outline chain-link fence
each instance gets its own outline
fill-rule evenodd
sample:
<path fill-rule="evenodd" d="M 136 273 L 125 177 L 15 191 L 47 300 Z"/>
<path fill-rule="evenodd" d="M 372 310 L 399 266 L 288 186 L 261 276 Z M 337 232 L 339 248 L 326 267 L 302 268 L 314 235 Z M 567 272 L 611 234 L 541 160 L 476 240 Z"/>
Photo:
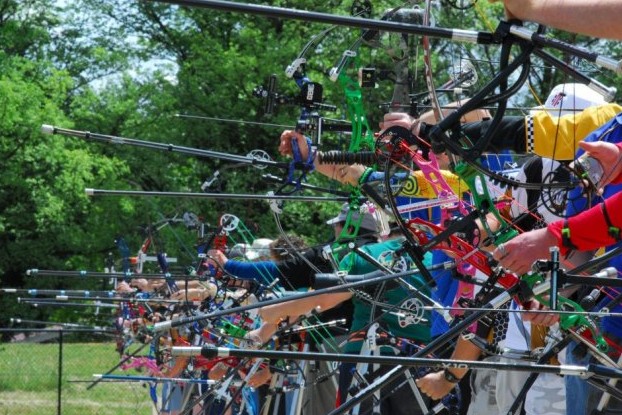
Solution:
<path fill-rule="evenodd" d="M 24 330 L 0 329 L 0 333 L 11 336 L 11 341 L 0 343 L 0 415 L 43 415 L 47 414 L 80 415 L 115 415 L 119 414 L 146 415 L 152 414 L 155 407 L 150 395 L 149 385 L 142 382 L 120 382 L 102 381 L 93 386 L 94 374 L 104 374 L 117 366 L 120 360 L 115 343 L 100 336 L 88 334 L 84 331 L 68 329 Z M 127 373 L 117 369 L 111 373 L 120 374 L 140 374 L 133 370 Z"/>

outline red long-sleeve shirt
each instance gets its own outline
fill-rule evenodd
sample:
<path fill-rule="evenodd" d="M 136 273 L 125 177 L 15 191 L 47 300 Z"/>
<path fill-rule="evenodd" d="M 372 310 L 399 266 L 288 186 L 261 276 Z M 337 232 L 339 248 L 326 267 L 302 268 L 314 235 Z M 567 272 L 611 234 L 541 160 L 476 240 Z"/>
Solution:
<path fill-rule="evenodd" d="M 611 236 L 609 226 L 605 218 L 602 206 L 598 205 L 573 217 L 568 219 L 567 224 L 569 231 L 569 240 L 576 249 L 583 251 L 587 251 L 610 245 L 618 241 Z M 622 191 L 603 202 L 610 220 L 610 225 L 622 229 Z M 564 227 L 564 220 L 551 223 L 548 226 L 548 231 L 555 236 L 561 253 L 564 254 L 571 248 L 563 245 L 562 231 Z M 622 182 L 622 175 L 619 175 L 612 183 L 618 183 Z M 622 143 L 617 144 L 622 150 Z"/>

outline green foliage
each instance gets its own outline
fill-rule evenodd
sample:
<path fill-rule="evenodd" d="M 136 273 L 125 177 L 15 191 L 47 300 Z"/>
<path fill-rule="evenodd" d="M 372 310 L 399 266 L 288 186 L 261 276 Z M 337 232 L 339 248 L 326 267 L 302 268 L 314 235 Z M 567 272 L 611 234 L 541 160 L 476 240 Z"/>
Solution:
<path fill-rule="evenodd" d="M 0 48 L 6 54 L 12 56 L 27 57 L 33 59 L 41 58 L 44 54 L 41 46 L 50 42 L 50 32 L 59 24 L 58 13 L 58 8 L 53 0 L 1 0 L 0 5 Z"/>
<path fill-rule="evenodd" d="M 224 212 L 239 216 L 257 237 L 277 237 L 278 231 L 264 201 L 110 197 L 86 198 L 84 188 L 199 192 L 201 184 L 220 170 L 222 179 L 215 189 L 226 193 L 263 194 L 276 187 L 260 178 L 263 173 L 282 174 L 212 159 L 121 145 L 101 144 L 57 135 L 44 137 L 39 131 L 42 124 L 242 155 L 261 148 L 276 159 L 280 128 L 176 117 L 183 114 L 294 126 L 301 112 L 294 106 L 278 105 L 272 118 L 263 115 L 263 103 L 252 91 L 276 73 L 278 93 L 293 96 L 299 92 L 295 84 L 284 76 L 284 70 L 310 38 L 324 29 L 325 25 L 145 2 L 82 0 L 66 1 L 63 8 L 50 0 L 0 1 L 0 155 L 4 169 L 0 181 L 0 272 L 3 286 L 110 289 L 107 281 L 74 281 L 58 278 L 25 279 L 26 268 L 101 270 L 110 251 L 118 259 L 114 239 L 122 235 L 135 253 L 145 237 L 144 228 L 163 219 L 192 211 L 214 226 Z M 322 115 L 347 120 L 343 90 L 326 75 L 362 32 L 338 27 L 307 54 L 307 72 L 311 80 L 324 84 L 324 101 L 338 108 Z M 377 126 L 387 108 L 377 105 L 390 100 L 393 88 L 391 51 L 399 44 L 399 35 L 381 35 L 379 48 L 363 46 L 357 51 L 360 65 L 378 69 L 377 87 L 364 90 L 364 102 L 372 128 Z M 474 91 L 493 75 L 497 67 L 499 46 L 482 47 L 432 39 L 434 77 L 438 87 L 450 79 L 450 69 L 467 59 L 476 65 L 481 81 L 470 90 Z M 339 203 L 291 203 L 286 203 L 282 217 L 285 230 L 301 234 L 312 244 L 329 239 L 331 232 L 323 223 L 339 209 Z M 477 8 L 461 11 L 444 6 L 434 12 L 437 26 L 492 31 L 503 14 L 502 5 L 477 2 Z M 190 265 L 196 232 L 168 225 L 158 235 L 160 248 Z M 541 101 L 553 85 L 569 79 L 536 60 L 529 80 Z M 272 5 L 348 15 L 350 3 L 291 0 L 264 2 Z M 0 327 L 12 316 L 47 317 L 51 310 L 33 310 L 17 305 L 12 297 L 0 297 Z M 426 92 L 420 38 L 410 39 L 414 92 Z M 621 45 L 554 32 L 553 36 L 608 54 L 619 54 Z M 348 147 L 348 135 L 325 135 L 323 149 Z M 536 106 L 535 99 L 525 90 L 512 100 L 515 105 Z M 620 83 L 618 77 L 595 70 L 591 73 L 610 86 Z M 338 187 L 330 180 L 311 173 L 308 183 L 326 187 Z M 379 16 L 395 4 L 374 1 L 374 16 Z M 75 320 L 85 316 L 56 310 L 53 316 Z M 347 71 L 355 77 L 355 67 Z"/>

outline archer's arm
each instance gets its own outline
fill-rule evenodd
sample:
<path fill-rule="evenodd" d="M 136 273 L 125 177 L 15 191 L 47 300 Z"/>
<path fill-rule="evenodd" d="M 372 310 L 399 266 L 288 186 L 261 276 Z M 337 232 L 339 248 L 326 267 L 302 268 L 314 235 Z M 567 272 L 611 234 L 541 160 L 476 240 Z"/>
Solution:
<path fill-rule="evenodd" d="M 267 261 L 247 262 L 228 259 L 220 250 L 210 250 L 208 253 L 209 257 L 214 261 L 228 273 L 241 279 L 249 280 L 253 280 L 264 283 L 272 281 L 280 276 L 279 270 L 273 261 Z"/>
<path fill-rule="evenodd" d="M 415 381 L 420 390 L 434 400 L 438 400 L 448 394 L 457 384 L 448 381 L 445 376 L 443 371 L 431 373 Z M 457 343 L 451 358 L 453 360 L 463 360 L 474 361 L 478 359 L 481 353 L 480 349 L 467 340 L 460 338 Z M 450 371 L 458 380 L 466 375 L 467 369 L 452 368 Z"/>
<path fill-rule="evenodd" d="M 341 293 L 330 293 L 302 299 L 294 301 L 290 301 L 263 307 L 259 310 L 259 314 L 263 321 L 269 324 L 277 324 L 283 319 L 289 317 L 294 319 L 301 315 L 307 314 L 316 309 L 321 312 L 328 310 L 351 298 L 352 294 L 349 292 Z"/>
<path fill-rule="evenodd" d="M 496 152 L 507 149 L 522 153 L 532 153 L 542 157 L 558 160 L 573 160 L 578 147 L 578 143 L 585 139 L 590 133 L 609 121 L 622 111 L 622 107 L 616 104 L 606 104 L 598 106 L 590 107 L 580 112 L 559 117 L 548 111 L 539 111 L 535 114 L 526 117 L 518 116 L 504 116 L 499 127 L 485 151 Z M 476 141 L 486 133 L 491 122 L 488 120 L 478 122 L 468 123 L 463 126 L 462 131 L 471 141 Z"/>
<path fill-rule="evenodd" d="M 536 22 L 563 30 L 582 34 L 590 36 L 622 40 L 622 33 L 619 29 L 619 23 L 622 18 L 622 5 L 619 0 L 503 0 L 509 18 L 516 18 L 522 20 Z"/>

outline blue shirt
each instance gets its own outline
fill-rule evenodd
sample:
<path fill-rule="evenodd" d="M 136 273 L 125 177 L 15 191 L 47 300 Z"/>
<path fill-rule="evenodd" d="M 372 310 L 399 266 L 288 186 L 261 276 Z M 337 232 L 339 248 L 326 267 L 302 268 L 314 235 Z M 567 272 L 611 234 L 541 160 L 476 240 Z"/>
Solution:
<path fill-rule="evenodd" d="M 569 192 L 567 209 L 566 212 L 567 216 L 573 216 L 597 204 L 622 190 L 622 184 L 610 184 L 605 187 L 602 197 L 594 195 L 588 200 L 583 193 L 580 187 L 574 189 Z M 588 135 L 584 141 L 589 142 L 603 141 L 617 144 L 622 142 L 622 112 L 605 124 Z M 609 333 L 615 334 L 619 337 L 622 337 L 622 319 L 618 318 L 603 318 L 601 322 L 603 330 Z M 617 256 L 608 262 L 608 266 L 615 267 L 618 271 L 622 270 L 622 256 Z M 610 311 L 617 312 L 622 312 L 622 306 L 618 306 Z M 579 158 L 584 152 L 581 148 L 575 156 Z M 608 251 L 620 245 L 620 243 L 607 247 Z M 603 300 L 603 304 L 609 301 L 608 297 L 607 299 Z"/>

